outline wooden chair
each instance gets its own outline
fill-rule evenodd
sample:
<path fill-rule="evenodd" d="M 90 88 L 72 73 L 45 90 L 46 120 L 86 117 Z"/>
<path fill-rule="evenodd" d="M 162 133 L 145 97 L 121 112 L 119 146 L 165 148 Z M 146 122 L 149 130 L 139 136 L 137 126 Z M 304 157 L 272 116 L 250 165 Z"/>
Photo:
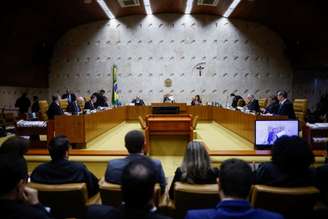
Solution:
<path fill-rule="evenodd" d="M 77 101 L 78 104 L 82 112 L 83 112 L 85 103 L 84 99 L 80 98 L 78 98 Z"/>
<path fill-rule="evenodd" d="M 293 103 L 293 105 L 296 117 L 299 121 L 304 123 L 306 115 L 308 104 L 308 100 L 306 99 L 295 99 Z"/>
<path fill-rule="evenodd" d="M 258 100 L 260 108 L 263 109 L 261 108 L 266 108 L 268 101 L 268 99 L 266 98 L 261 98 Z"/>
<path fill-rule="evenodd" d="M 68 106 L 68 100 L 66 99 L 60 99 L 60 106 L 65 112 Z"/>
<path fill-rule="evenodd" d="M 218 190 L 218 185 L 216 184 L 197 185 L 193 184 L 189 184 L 178 182 L 175 183 L 174 198 L 174 205 L 176 218 L 184 218 L 187 211 L 193 209 L 214 208 L 220 200 Z"/>
<path fill-rule="evenodd" d="M 250 198 L 251 200 L 251 204 L 256 208 L 260 208 L 280 213 L 288 217 L 294 217 L 297 215 L 305 215 L 311 212 L 318 199 L 320 193 L 318 189 L 312 186 L 308 187 L 287 188 L 279 187 L 274 187 L 262 185 L 253 185 Z"/>
<path fill-rule="evenodd" d="M 194 117 L 192 122 L 192 126 L 193 130 L 197 130 L 196 129 L 198 122 L 199 116 L 197 115 L 195 116 Z"/>
<path fill-rule="evenodd" d="M 121 185 L 109 183 L 104 180 L 104 178 L 102 178 L 99 182 L 100 195 L 102 202 L 102 204 L 111 206 L 118 207 L 120 206 L 122 202 Z M 159 184 L 156 184 L 155 187 L 155 194 L 154 201 L 156 206 L 160 205 L 159 204 L 161 195 L 160 188 Z"/>
<path fill-rule="evenodd" d="M 39 103 L 40 110 L 39 115 L 40 120 L 46 121 L 47 119 L 48 121 L 47 111 L 49 107 L 48 101 L 46 100 L 40 100 Z"/>
<path fill-rule="evenodd" d="M 143 130 L 145 130 L 147 126 L 145 120 L 140 116 L 138 116 L 138 120 L 140 125 Z"/>
<path fill-rule="evenodd" d="M 85 183 L 76 183 L 55 185 L 34 183 L 28 183 L 28 187 L 38 190 L 38 195 L 40 202 L 46 206 L 51 208 L 51 211 L 55 218 L 81 218 L 85 217 L 86 210 L 88 205 L 100 203 L 99 195 L 96 195 L 88 200 L 87 188 Z"/>

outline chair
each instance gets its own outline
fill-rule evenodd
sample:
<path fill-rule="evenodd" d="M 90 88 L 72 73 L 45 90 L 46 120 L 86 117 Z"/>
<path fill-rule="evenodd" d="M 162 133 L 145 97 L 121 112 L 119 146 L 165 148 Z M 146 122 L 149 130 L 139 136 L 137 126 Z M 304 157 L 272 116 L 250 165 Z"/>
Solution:
<path fill-rule="evenodd" d="M 140 116 L 138 116 L 139 123 L 141 127 L 143 130 L 146 129 L 147 126 L 145 120 Z"/>
<path fill-rule="evenodd" d="M 261 108 L 266 108 L 268 101 L 268 99 L 266 98 L 261 98 L 258 100 L 260 108 L 263 109 Z"/>
<path fill-rule="evenodd" d="M 40 100 L 39 103 L 40 110 L 39 114 L 40 120 L 46 121 L 47 119 L 48 121 L 47 111 L 49 107 L 49 105 L 47 101 L 48 100 Z"/>
<path fill-rule="evenodd" d="M 84 98 L 85 102 L 91 101 L 89 100 L 91 99 L 90 96 L 85 96 Z"/>
<path fill-rule="evenodd" d="M 289 188 L 281 187 L 274 187 L 262 185 L 254 185 L 250 196 L 251 202 L 254 208 L 260 208 L 272 211 L 278 212 L 286 216 L 305 215 L 313 210 L 313 208 L 317 201 L 320 193 L 318 189 L 312 186 L 306 187 Z"/>
<path fill-rule="evenodd" d="M 198 123 L 198 120 L 199 116 L 197 115 L 193 118 L 192 125 L 193 130 L 197 130 L 196 129 Z"/>
<path fill-rule="evenodd" d="M 38 190 L 38 195 L 40 202 L 46 206 L 51 208 L 51 211 L 55 218 L 81 218 L 85 217 L 86 210 L 87 205 L 99 203 L 99 195 L 96 195 L 88 200 L 87 188 L 85 183 L 58 184 L 46 184 L 32 183 L 28 183 L 28 187 Z"/>
<path fill-rule="evenodd" d="M 121 185 L 109 183 L 104 180 L 104 178 L 102 178 L 99 182 L 100 195 L 102 202 L 102 204 L 111 206 L 118 207 L 120 206 L 122 202 Z M 155 194 L 154 201 L 156 206 L 160 205 L 159 204 L 160 198 L 161 197 L 160 188 L 159 184 L 156 184 L 155 187 Z"/>
<path fill-rule="evenodd" d="M 306 113 L 308 105 L 308 100 L 306 99 L 294 99 L 293 105 L 295 113 L 296 116 L 299 121 L 303 122 L 305 121 Z"/>
<path fill-rule="evenodd" d="M 78 104 L 82 112 L 83 112 L 84 108 L 85 102 L 83 98 L 78 98 L 77 101 Z"/>
<path fill-rule="evenodd" d="M 65 112 L 68 106 L 68 100 L 66 99 L 60 99 L 60 106 Z"/>
<path fill-rule="evenodd" d="M 214 208 L 220 200 L 218 190 L 218 184 L 207 184 L 201 185 L 189 184 L 178 182 L 175 183 L 174 197 L 174 201 L 176 218 L 183 218 L 188 210 L 193 209 Z"/>

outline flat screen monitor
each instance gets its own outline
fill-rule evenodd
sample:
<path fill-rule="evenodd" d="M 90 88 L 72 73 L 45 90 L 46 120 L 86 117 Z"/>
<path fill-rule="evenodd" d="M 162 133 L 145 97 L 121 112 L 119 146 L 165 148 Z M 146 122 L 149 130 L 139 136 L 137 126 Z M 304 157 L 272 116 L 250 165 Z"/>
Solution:
<path fill-rule="evenodd" d="M 179 112 L 180 110 L 178 106 L 162 106 L 158 107 L 152 107 L 152 113 L 155 114 L 179 114 Z"/>
<path fill-rule="evenodd" d="M 259 120 L 255 122 L 255 145 L 256 149 L 270 149 L 273 144 L 277 138 L 278 138 L 285 135 L 292 136 L 298 136 L 299 134 L 298 128 L 299 128 L 298 120 Z"/>

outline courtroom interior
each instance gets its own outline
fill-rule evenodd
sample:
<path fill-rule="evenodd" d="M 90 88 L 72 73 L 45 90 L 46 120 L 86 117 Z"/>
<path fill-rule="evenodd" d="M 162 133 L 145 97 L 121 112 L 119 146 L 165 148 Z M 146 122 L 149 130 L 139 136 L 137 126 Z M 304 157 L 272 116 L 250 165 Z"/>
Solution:
<path fill-rule="evenodd" d="M 2 68 L 0 87 L 0 178 L 7 182 L 0 191 L 0 218 L 66 218 L 187 218 L 266 218 L 328 218 L 328 50 L 327 1 L 323 0 L 68 0 L 34 0 L 30 1 L 4 1 L 0 15 L 1 33 L 0 61 Z M 230 217 L 225 217 L 221 211 L 231 213 Z M 245 208 L 254 210 L 246 214 Z"/>

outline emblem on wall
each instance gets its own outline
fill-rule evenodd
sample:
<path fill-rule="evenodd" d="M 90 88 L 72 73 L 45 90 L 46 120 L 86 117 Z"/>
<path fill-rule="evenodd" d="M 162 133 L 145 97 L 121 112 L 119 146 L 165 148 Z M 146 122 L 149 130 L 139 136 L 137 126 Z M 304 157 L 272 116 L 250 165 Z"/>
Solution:
<path fill-rule="evenodd" d="M 172 85 L 172 80 L 169 78 L 167 78 L 164 82 L 165 87 L 171 87 Z"/>

